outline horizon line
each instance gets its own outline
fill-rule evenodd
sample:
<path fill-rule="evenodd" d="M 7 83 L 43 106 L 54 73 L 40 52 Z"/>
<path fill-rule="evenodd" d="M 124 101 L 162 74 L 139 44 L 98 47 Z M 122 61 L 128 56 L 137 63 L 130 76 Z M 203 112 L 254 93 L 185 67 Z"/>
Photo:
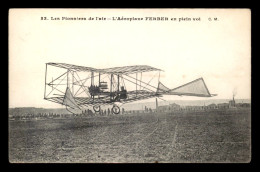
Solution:
<path fill-rule="evenodd" d="M 14 106 L 12 107 L 8 107 L 8 109 L 13 108 L 37 108 L 52 109 L 62 109 L 67 107 L 46 107 L 30 106 L 18 106 L 14 107 Z M 214 100 L 212 101 L 217 100 L 232 100 L 228 98 L 222 98 L 224 99 L 219 99 L 203 100 L 170 100 L 166 102 L 175 101 L 210 101 Z M 234 99 L 237 100 L 251 100 L 251 98 L 240 98 L 238 99 Z M 142 103 L 150 103 L 154 101 L 148 101 L 146 102 L 140 102 L 137 104 Z M 134 102 L 132 103 L 128 103 L 128 105 L 132 104 L 136 104 Z"/>

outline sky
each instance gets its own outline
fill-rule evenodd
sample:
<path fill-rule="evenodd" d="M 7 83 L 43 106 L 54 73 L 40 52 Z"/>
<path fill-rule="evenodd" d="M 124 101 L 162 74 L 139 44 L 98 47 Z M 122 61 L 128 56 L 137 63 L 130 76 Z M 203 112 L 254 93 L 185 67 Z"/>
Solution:
<path fill-rule="evenodd" d="M 10 9 L 9 14 L 9 107 L 40 107 L 57 108 L 63 106 L 44 100 L 45 64 L 49 62 L 65 63 L 96 68 L 104 68 L 134 65 L 147 65 L 162 69 L 160 81 L 169 88 L 174 88 L 203 76 L 210 93 L 219 95 L 209 99 L 230 99 L 235 89 L 237 99 L 251 99 L 251 14 L 249 9 L 147 9 L 31 9 Z M 168 21 L 149 21 L 145 20 L 139 21 L 87 20 L 51 20 L 51 17 L 55 18 L 70 17 L 79 17 L 92 18 L 101 17 L 105 18 L 120 17 L 144 17 L 168 17 Z M 190 100 L 206 98 L 167 96 L 167 99 Z M 178 20 L 189 17 L 192 21 Z M 41 20 L 41 17 L 46 17 L 50 20 Z M 176 21 L 171 21 L 171 18 L 176 18 Z M 193 18 L 199 19 L 193 22 Z"/>

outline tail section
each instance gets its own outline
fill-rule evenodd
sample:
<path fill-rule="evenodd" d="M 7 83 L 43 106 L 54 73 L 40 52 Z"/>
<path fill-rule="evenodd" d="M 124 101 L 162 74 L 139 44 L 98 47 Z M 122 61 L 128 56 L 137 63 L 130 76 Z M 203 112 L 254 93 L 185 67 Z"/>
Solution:
<path fill-rule="evenodd" d="M 165 86 L 160 82 L 159 82 L 157 90 L 157 93 L 165 95 L 171 95 L 188 96 L 205 97 L 209 97 L 216 96 L 216 94 L 210 94 L 210 93 L 203 79 L 204 78 L 200 78 L 195 80 L 178 87 L 174 88 L 175 89 L 170 89 Z"/>

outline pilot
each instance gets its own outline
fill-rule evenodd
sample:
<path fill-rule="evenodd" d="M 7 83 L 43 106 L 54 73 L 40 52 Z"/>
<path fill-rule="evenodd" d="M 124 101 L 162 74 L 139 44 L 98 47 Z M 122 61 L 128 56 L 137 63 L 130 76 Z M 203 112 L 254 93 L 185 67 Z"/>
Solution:
<path fill-rule="evenodd" d="M 122 86 L 121 89 L 120 98 L 125 99 L 126 99 L 127 95 L 126 96 L 127 92 L 124 88 L 124 86 Z"/>
<path fill-rule="evenodd" d="M 95 93 L 99 92 L 97 90 L 98 88 L 95 84 L 94 89 Z"/>

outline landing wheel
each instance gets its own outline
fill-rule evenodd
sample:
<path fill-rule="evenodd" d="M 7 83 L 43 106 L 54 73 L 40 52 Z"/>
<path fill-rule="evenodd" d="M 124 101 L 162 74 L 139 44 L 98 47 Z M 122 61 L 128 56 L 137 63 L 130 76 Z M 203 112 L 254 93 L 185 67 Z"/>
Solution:
<path fill-rule="evenodd" d="M 115 114 L 119 114 L 120 112 L 120 108 L 118 106 L 114 105 L 112 109 L 113 113 Z"/>
<path fill-rule="evenodd" d="M 100 106 L 93 106 L 93 110 L 96 112 L 100 112 Z"/>

